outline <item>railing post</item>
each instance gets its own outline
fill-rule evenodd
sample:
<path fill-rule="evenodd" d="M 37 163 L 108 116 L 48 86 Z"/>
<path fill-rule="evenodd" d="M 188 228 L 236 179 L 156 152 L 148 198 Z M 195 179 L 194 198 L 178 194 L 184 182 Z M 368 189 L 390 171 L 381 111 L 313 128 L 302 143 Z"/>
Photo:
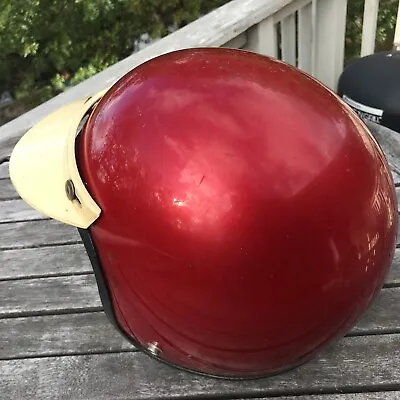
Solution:
<path fill-rule="evenodd" d="M 296 30 L 295 15 L 294 13 L 284 18 L 281 23 L 282 41 L 282 60 L 296 67 Z"/>
<path fill-rule="evenodd" d="M 365 0 L 364 7 L 362 35 L 361 51 L 360 56 L 363 57 L 374 53 L 375 48 L 375 44 L 377 23 L 377 19 L 379 8 L 379 0 Z"/>
<path fill-rule="evenodd" d="M 316 63 L 317 41 L 317 1 L 319 0 L 312 0 L 311 7 L 311 14 L 312 30 L 312 34 L 311 63 L 311 73 L 314 77 L 315 75 L 316 67 Z"/>
<path fill-rule="evenodd" d="M 318 0 L 316 3 L 316 27 L 315 38 L 316 42 L 315 57 L 315 77 L 336 92 L 338 79 L 343 69 L 344 59 L 345 32 L 346 26 L 347 0 Z"/>
<path fill-rule="evenodd" d="M 298 31 L 298 67 L 309 74 L 313 74 L 313 59 L 315 51 L 314 50 L 314 42 L 315 34 L 314 36 L 315 26 L 315 16 L 313 19 L 313 5 L 314 4 L 310 3 L 303 7 L 299 10 Z"/>
<path fill-rule="evenodd" d="M 273 57 L 277 57 L 277 33 L 276 26 L 272 17 L 268 17 L 256 25 L 252 27 L 248 30 L 247 38 L 247 42 L 246 49 L 268 56 Z"/>

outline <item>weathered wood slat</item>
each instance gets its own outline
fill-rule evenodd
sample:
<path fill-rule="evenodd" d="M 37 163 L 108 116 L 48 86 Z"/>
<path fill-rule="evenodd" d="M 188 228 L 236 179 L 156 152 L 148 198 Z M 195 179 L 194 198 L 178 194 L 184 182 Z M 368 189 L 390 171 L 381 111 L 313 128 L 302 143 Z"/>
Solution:
<path fill-rule="evenodd" d="M 388 275 L 385 280 L 386 284 L 387 285 L 391 286 L 396 285 L 400 285 L 400 249 L 396 249 L 393 261 L 390 269 Z"/>
<path fill-rule="evenodd" d="M 19 199 L 19 196 L 15 190 L 12 184 L 10 179 L 1 179 L 0 182 L 0 201 L 4 200 Z"/>
<path fill-rule="evenodd" d="M 312 31 L 313 23 L 312 6 L 310 2 L 299 9 L 298 14 L 298 36 L 299 34 L 298 43 L 298 67 L 304 71 L 310 74 L 312 73 L 312 44 L 313 42 L 312 37 L 313 33 Z"/>
<path fill-rule="evenodd" d="M 387 333 L 400 333 L 400 288 L 387 288 L 382 290 L 377 298 L 351 332 L 350 335 L 376 334 Z"/>
<path fill-rule="evenodd" d="M 385 127 L 377 124 L 370 121 L 364 120 L 366 124 L 384 152 L 386 158 L 390 165 L 392 170 L 392 174 L 395 184 L 400 184 L 400 135 L 396 132 Z"/>
<path fill-rule="evenodd" d="M 378 142 L 385 154 L 385 156 L 389 163 L 395 171 L 397 176 L 400 176 L 400 134 L 392 130 L 380 125 L 370 121 L 364 121 Z"/>
<path fill-rule="evenodd" d="M 82 243 L 76 245 L 70 245 L 51 247 L 0 251 L 0 280 L 11 279 L 41 277 L 56 275 L 61 275 L 83 273 L 92 273 L 92 268 L 89 259 Z"/>
<path fill-rule="evenodd" d="M 0 134 L 0 160 L 10 156 L 13 148 L 17 142 L 20 137 L 25 133 L 28 128 L 24 128 L 20 129 L 17 127 L 16 129 L 11 131 L 11 130 L 6 129 L 5 131 L 3 128 L 3 134 Z M 6 125 L 3 125 L 0 129 L 5 127 L 4 126 Z"/>
<path fill-rule="evenodd" d="M 295 15 L 296 14 L 292 13 L 281 21 L 282 41 L 282 60 L 296 67 L 296 24 Z"/>
<path fill-rule="evenodd" d="M 0 164 L 0 179 L 4 179 L 9 177 L 9 163 L 7 162 L 5 162 Z"/>
<path fill-rule="evenodd" d="M 400 214 L 400 201 L 399 203 L 400 195 L 400 187 L 396 187 L 396 193 L 398 201 L 398 211 Z"/>
<path fill-rule="evenodd" d="M 0 224 L 0 250 L 17 248 L 32 247 L 77 243 L 81 242 L 77 229 L 57 221 L 53 220 L 43 220 L 41 221 L 34 221 Z"/>
<path fill-rule="evenodd" d="M 397 172 L 392 171 L 392 175 L 395 185 L 399 185 L 400 183 L 400 174 L 396 173 Z"/>
<path fill-rule="evenodd" d="M 44 314 L 46 313 L 50 314 L 96 310 L 102 309 L 95 281 L 94 275 L 89 275 L 82 275 L 65 277 L 32 279 L 28 280 L 6 281 L 0 282 L 0 318 L 8 317 Z"/>
<path fill-rule="evenodd" d="M 3 388 L 0 398 L 11 400 L 28 398 L 44 400 L 58 398 L 65 400 L 74 399 L 118 400 L 181 397 L 190 398 L 197 396 L 214 398 L 218 395 L 226 397 L 233 395 L 237 397 L 306 394 L 333 393 L 368 389 L 372 391 L 389 387 L 394 390 L 400 390 L 400 335 L 369 336 L 346 338 L 331 346 L 313 360 L 298 368 L 270 378 L 253 381 L 233 381 L 205 378 L 174 369 L 154 360 L 140 352 L 40 358 L 0 361 L 0 379 Z"/>
<path fill-rule="evenodd" d="M 284 400 L 396 400 L 400 399 L 400 391 L 382 391 L 384 392 L 356 393 L 334 394 L 317 395 L 295 396 L 286 396 L 280 397 L 277 399 Z M 255 398 L 252 400 L 263 400 L 267 398 Z M 243 398 L 239 400 L 244 400 Z"/>
<path fill-rule="evenodd" d="M 34 356 L 74 354 L 82 354 L 86 353 L 135 350 L 133 346 L 111 324 L 103 312 L 93 312 L 91 313 L 30 317 L 6 319 L 0 320 L 0 344 L 0 359 L 20 358 Z"/>
<path fill-rule="evenodd" d="M 13 222 L 34 220 L 45 219 L 50 219 L 48 217 L 29 206 L 26 202 L 21 199 L 17 200 L 9 200 L 0 202 L 0 223 L 5 222 Z"/>
<path fill-rule="evenodd" d="M 239 49 L 243 48 L 246 44 L 247 42 L 247 32 L 243 32 L 243 33 L 239 35 L 233 39 L 226 43 L 221 46 L 222 47 L 230 48 Z"/>
<path fill-rule="evenodd" d="M 122 337 L 113 328 L 102 312 L 61 315 L 51 315 L 32 317 L 12 318 L 0 320 L 0 342 L 8 345 L 0 348 L 0 359 L 13 357 L 42 356 L 62 354 L 99 351 L 100 352 L 125 350 L 129 348 Z M 39 280 L 33 280 L 24 286 L 25 281 L 17 281 L 23 284 L 11 282 L 7 293 L 3 293 L 4 286 L 0 285 L 0 316 L 7 317 L 7 313 L 14 314 L 36 312 L 40 309 L 44 312 L 60 312 L 77 309 L 81 306 L 94 309 L 100 306 L 99 299 L 95 286 L 94 279 L 78 279 L 67 279 Z M 348 335 L 352 336 L 368 334 L 400 333 L 400 288 L 394 289 L 384 289 L 376 301 Z M 3 299 L 13 291 L 12 304 L 5 305 Z M 83 289 L 87 293 L 81 295 Z M 24 334 L 29 331 L 29 335 Z"/>

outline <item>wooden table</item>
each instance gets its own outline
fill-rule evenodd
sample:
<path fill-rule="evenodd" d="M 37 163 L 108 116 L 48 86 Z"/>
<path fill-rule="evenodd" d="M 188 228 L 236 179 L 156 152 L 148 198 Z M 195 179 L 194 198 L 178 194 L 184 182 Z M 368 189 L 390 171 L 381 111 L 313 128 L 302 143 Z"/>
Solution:
<path fill-rule="evenodd" d="M 8 162 L 3 162 L 0 167 L 0 399 L 14 400 L 27 399 L 91 399 L 96 400 L 156 398 L 225 399 L 278 397 L 284 399 L 345 400 L 400 399 L 400 250 L 396 250 L 395 258 L 384 288 L 379 297 L 364 317 L 347 336 L 327 349 L 314 360 L 290 372 L 266 379 L 240 382 L 205 378 L 179 371 L 157 362 L 138 352 L 113 329 L 103 313 L 91 267 L 76 230 L 72 228 L 44 217 L 27 206 L 15 193 L 8 177 Z M 373 125 L 373 130 L 392 166 L 395 180 L 400 186 L 400 143 L 396 133 Z M 1 154 L 9 154 L 18 136 L 0 142 Z"/>

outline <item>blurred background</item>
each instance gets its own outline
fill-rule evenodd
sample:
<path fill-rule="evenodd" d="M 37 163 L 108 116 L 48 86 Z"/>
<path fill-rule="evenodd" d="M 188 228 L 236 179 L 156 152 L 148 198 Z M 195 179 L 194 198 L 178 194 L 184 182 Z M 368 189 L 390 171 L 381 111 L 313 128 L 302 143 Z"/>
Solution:
<path fill-rule="evenodd" d="M 88 78 L 154 41 L 183 26 L 229 1 L 230 0 L 0 0 L 0 126 L 65 90 Z M 345 52 L 345 66 L 360 54 L 364 0 L 348 0 Z M 398 4 L 398 0 L 380 0 L 375 52 L 392 49 Z"/>

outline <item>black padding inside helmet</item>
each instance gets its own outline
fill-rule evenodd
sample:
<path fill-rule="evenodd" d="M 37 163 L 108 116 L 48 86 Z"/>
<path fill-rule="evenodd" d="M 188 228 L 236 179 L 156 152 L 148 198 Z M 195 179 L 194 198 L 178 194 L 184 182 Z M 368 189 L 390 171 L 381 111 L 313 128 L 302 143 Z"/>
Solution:
<path fill-rule="evenodd" d="M 101 265 L 97 255 L 97 252 L 94 245 L 90 235 L 89 231 L 85 229 L 78 228 L 78 230 L 92 266 L 96 280 L 97 285 L 100 298 L 102 304 L 106 315 L 109 320 L 117 329 L 117 330 L 122 331 L 117 322 L 114 312 L 111 297 L 107 283 L 106 279 L 104 277 Z"/>

